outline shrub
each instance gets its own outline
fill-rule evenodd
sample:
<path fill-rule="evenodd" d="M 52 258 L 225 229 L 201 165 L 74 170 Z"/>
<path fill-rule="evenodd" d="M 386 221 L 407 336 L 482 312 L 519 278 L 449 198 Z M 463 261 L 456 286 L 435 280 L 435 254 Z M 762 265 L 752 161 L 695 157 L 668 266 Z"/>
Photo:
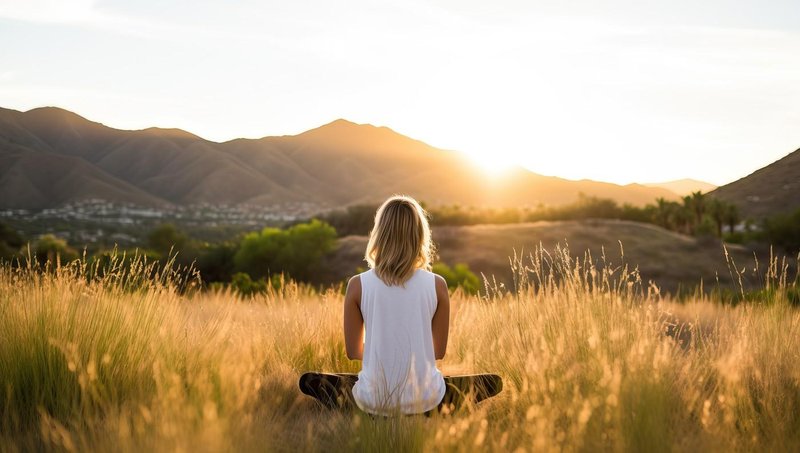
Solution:
<path fill-rule="evenodd" d="M 0 223 L 0 260 L 13 258 L 24 244 L 24 240 L 18 232 L 9 226 L 3 223 Z"/>
<path fill-rule="evenodd" d="M 291 278 L 303 281 L 307 281 L 312 278 L 317 270 L 321 259 L 324 255 L 333 250 L 336 238 L 336 230 L 326 223 L 314 219 L 310 222 L 295 225 L 285 230 L 274 228 L 266 228 L 259 232 L 251 233 L 245 236 L 233 258 L 236 269 L 240 272 L 244 272 L 253 278 L 259 278 L 278 273 L 287 273 Z"/>
<path fill-rule="evenodd" d="M 266 283 L 263 279 L 254 281 L 247 273 L 239 272 L 233 275 L 231 279 L 231 287 L 233 288 L 242 295 L 247 296 L 266 291 Z"/>
<path fill-rule="evenodd" d="M 378 208 L 378 204 L 363 204 L 359 205 L 352 205 L 345 208 L 332 211 L 319 216 L 321 221 L 333 226 L 340 236 L 355 235 L 364 235 L 368 234 L 373 225 L 375 214 Z"/>
<path fill-rule="evenodd" d="M 54 263 L 58 261 L 65 262 L 73 261 L 78 258 L 78 254 L 76 250 L 68 245 L 66 241 L 51 234 L 47 234 L 42 236 L 33 244 L 32 249 L 34 258 L 41 264 L 50 263 Z"/>
<path fill-rule="evenodd" d="M 174 225 L 167 223 L 158 226 L 148 234 L 146 243 L 148 247 L 164 257 L 169 255 L 171 250 L 173 252 L 182 251 L 189 242 L 188 236 Z"/>
<path fill-rule="evenodd" d="M 225 243 L 206 245 L 199 253 L 196 263 L 196 267 L 200 273 L 203 280 L 207 282 L 222 281 L 230 281 L 235 268 L 234 258 L 238 249 L 238 244 L 226 242 Z"/>
<path fill-rule="evenodd" d="M 773 216 L 764 220 L 763 229 L 763 234 L 765 238 L 770 244 L 781 247 L 787 252 L 791 254 L 797 253 L 800 249 L 800 209 L 788 214 L 781 214 Z"/>
<path fill-rule="evenodd" d="M 460 287 L 469 294 L 477 294 L 480 287 L 480 281 L 476 275 L 472 272 L 466 264 L 460 263 L 455 265 L 451 268 L 446 263 L 437 263 L 433 265 L 433 272 L 442 276 L 447 283 L 449 289 L 453 290 Z"/>

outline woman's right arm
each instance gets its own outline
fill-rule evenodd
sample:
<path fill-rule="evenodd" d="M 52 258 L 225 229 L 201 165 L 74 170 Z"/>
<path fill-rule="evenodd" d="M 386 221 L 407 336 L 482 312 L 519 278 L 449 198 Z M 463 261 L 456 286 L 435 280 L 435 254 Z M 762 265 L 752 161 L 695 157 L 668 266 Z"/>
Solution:
<path fill-rule="evenodd" d="M 437 275 L 435 277 L 437 301 L 437 308 L 432 319 L 432 333 L 435 359 L 438 360 L 444 358 L 446 352 L 449 332 L 449 321 L 450 309 L 449 294 L 446 281 L 441 276 Z"/>
<path fill-rule="evenodd" d="M 364 323 L 362 314 L 360 309 L 361 289 L 361 285 L 360 276 L 356 275 L 349 280 L 344 300 L 344 332 L 347 357 L 352 360 L 361 360 L 363 355 L 364 329 Z"/>

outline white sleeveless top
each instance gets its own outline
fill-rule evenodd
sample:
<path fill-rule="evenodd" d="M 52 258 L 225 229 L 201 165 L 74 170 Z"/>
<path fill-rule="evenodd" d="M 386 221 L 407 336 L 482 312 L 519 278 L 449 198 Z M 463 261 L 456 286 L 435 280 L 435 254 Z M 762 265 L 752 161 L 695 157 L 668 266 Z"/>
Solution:
<path fill-rule="evenodd" d="M 388 415 L 399 412 L 405 414 L 425 412 L 434 408 L 442 401 L 446 387 L 441 373 L 436 366 L 433 346 L 431 322 L 437 307 L 435 274 L 423 269 L 417 269 L 410 279 L 402 286 L 387 286 L 372 269 L 360 274 L 361 288 L 360 306 L 365 325 L 365 337 L 362 366 L 358 379 L 353 388 L 353 398 L 360 409 L 373 414 Z"/>

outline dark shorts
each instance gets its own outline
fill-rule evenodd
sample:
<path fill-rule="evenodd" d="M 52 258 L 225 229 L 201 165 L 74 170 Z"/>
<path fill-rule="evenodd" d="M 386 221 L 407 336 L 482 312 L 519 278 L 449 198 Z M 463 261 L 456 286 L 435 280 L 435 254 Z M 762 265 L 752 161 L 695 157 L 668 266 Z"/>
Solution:
<path fill-rule="evenodd" d="M 445 395 L 435 410 L 427 411 L 424 415 L 430 415 L 435 411 L 448 413 L 459 410 L 467 401 L 477 403 L 499 394 L 502 389 L 502 378 L 495 374 L 477 374 L 473 375 L 464 375 L 444 376 L 446 387 Z M 319 373 L 309 372 L 302 375 L 299 381 L 299 386 L 302 393 L 314 397 L 326 407 L 333 409 L 348 409 L 356 406 L 352 394 L 352 387 L 358 379 L 357 374 L 345 373 Z"/>

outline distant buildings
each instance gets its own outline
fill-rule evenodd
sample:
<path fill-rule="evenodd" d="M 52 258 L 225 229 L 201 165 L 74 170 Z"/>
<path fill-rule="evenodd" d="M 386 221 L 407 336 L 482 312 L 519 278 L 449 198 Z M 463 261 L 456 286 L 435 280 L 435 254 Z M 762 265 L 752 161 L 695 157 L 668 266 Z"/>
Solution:
<path fill-rule="evenodd" d="M 237 205 L 217 205 L 203 204 L 183 206 L 171 206 L 158 208 L 111 202 L 100 199 L 88 199 L 66 204 L 56 208 L 49 208 L 38 211 L 22 209 L 10 209 L 0 210 L 0 217 L 27 235 L 54 234 L 67 240 L 72 244 L 95 244 L 110 243 L 125 246 L 139 244 L 147 230 L 160 223 L 173 223 L 184 229 L 209 229 L 229 227 L 239 230 L 252 230 L 306 218 L 326 208 L 315 203 L 305 202 L 289 202 L 265 206 Z"/>

